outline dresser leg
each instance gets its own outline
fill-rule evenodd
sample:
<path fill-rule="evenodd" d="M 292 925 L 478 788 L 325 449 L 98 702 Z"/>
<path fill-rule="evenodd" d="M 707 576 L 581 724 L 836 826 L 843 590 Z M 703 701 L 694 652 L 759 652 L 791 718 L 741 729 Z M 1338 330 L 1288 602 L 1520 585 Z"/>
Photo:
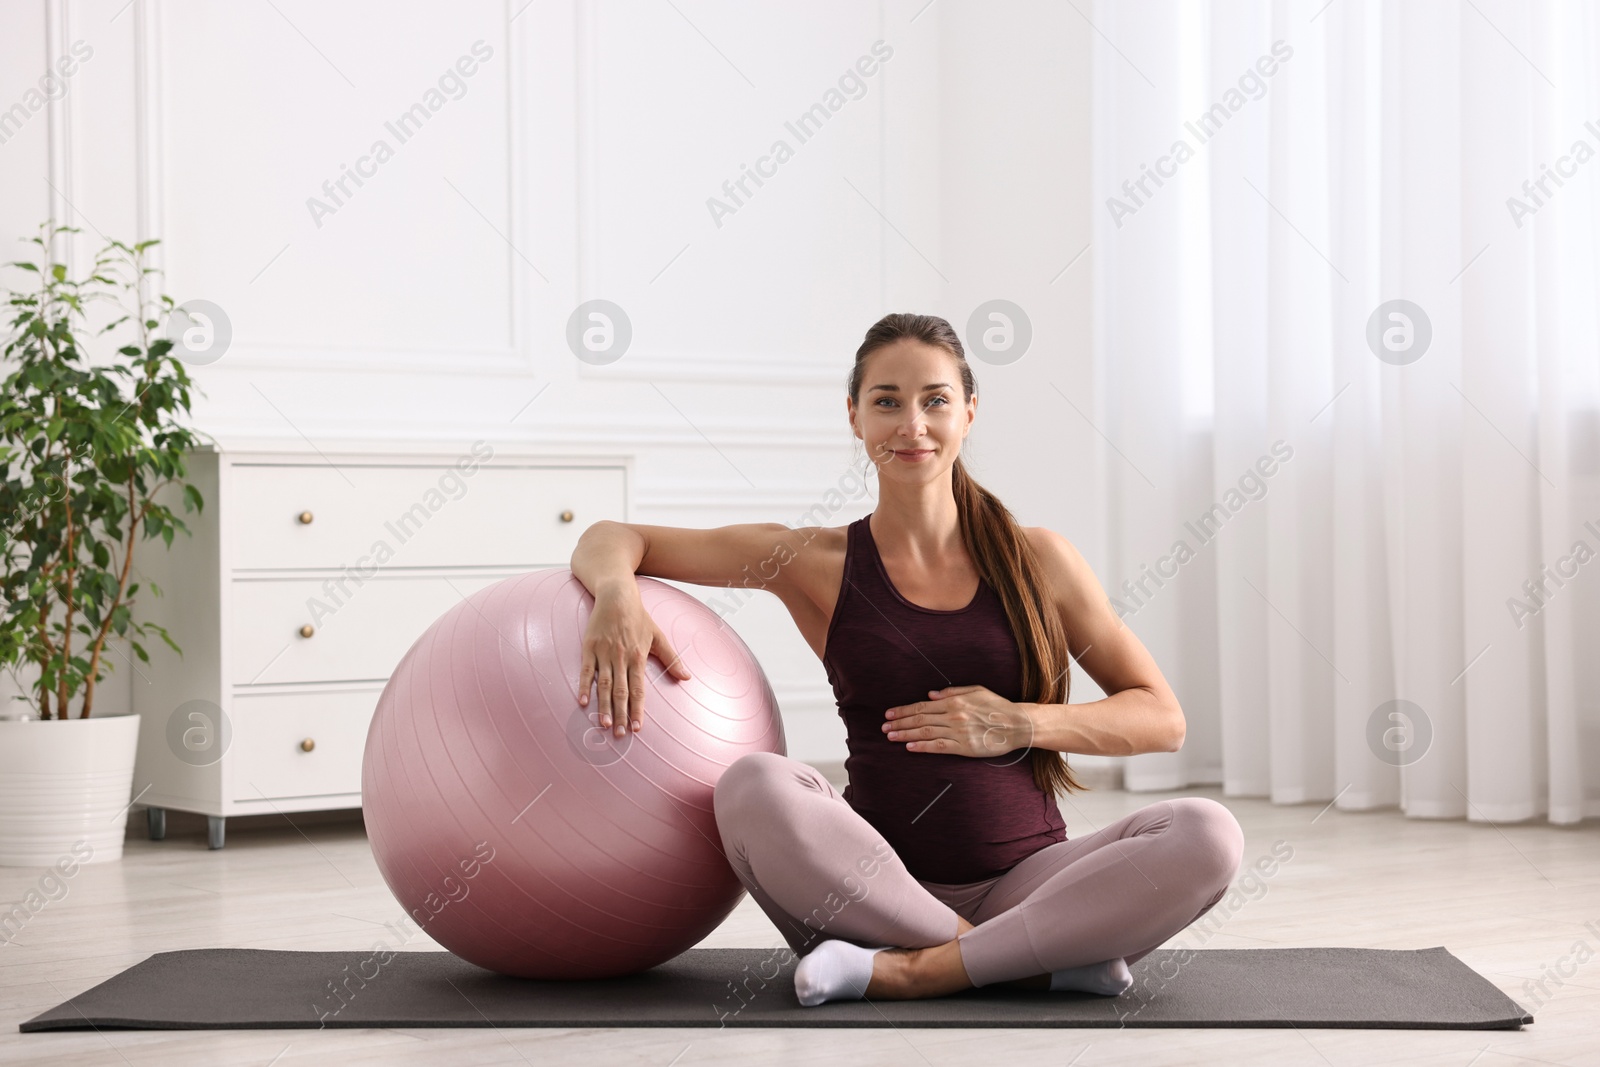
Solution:
<path fill-rule="evenodd" d="M 166 813 L 164 808 L 150 807 L 147 811 L 148 836 L 150 840 L 157 841 L 164 840 L 166 833 Z"/>
<path fill-rule="evenodd" d="M 225 816 L 207 816 L 208 847 L 213 850 L 221 849 L 224 845 Z"/>

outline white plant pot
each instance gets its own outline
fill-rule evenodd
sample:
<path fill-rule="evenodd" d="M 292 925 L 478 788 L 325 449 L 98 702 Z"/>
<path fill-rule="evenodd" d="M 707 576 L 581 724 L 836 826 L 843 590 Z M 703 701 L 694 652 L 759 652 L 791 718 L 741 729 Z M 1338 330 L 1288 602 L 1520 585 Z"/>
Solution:
<path fill-rule="evenodd" d="M 121 859 L 139 730 L 139 714 L 59 720 L 0 721 L 0 866 L 52 866 L 64 857 L 85 863 L 108 862 Z"/>

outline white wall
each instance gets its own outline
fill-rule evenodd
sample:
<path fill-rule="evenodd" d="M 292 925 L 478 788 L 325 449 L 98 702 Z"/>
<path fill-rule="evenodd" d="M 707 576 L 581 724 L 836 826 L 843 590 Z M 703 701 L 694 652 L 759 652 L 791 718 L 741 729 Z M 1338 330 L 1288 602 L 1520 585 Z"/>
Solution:
<path fill-rule="evenodd" d="M 1025 523 L 1051 526 L 1076 541 L 1104 577 L 1102 454 L 1090 329 L 1089 34 L 1085 22 L 1062 4 L 831 0 L 825 4 L 456 2 L 239 4 L 190 0 L 16 0 L 0 8 L 0 109 L 23 103 L 0 149 L 0 259 L 50 214 L 84 227 L 83 256 L 105 236 L 162 239 L 167 293 L 216 302 L 232 319 L 234 345 L 220 362 L 199 368 L 195 425 L 219 438 L 455 436 L 625 450 L 638 456 L 633 521 L 694 526 L 773 520 L 793 523 L 834 488 L 852 460 L 842 385 L 863 331 L 888 310 L 940 313 L 962 329 L 980 302 L 1003 297 L 1024 308 L 1035 332 L 1029 353 L 1009 366 L 974 362 L 982 397 L 972 443 L 976 472 Z M 843 734 L 822 669 L 773 597 L 763 593 L 730 618 L 761 658 L 784 706 L 793 755 L 815 760 L 843 758 Z M 634 326 L 629 352 L 606 367 L 576 360 L 564 341 L 569 313 L 593 297 L 621 304 Z M 894 52 L 805 144 L 786 128 L 880 40 Z M 794 153 L 719 226 L 705 203 L 782 137 Z M 403 144 L 387 127 L 479 43 L 479 60 Z M 57 98 L 26 114 L 39 77 L 79 40 L 91 49 Z M 337 206 L 321 189 L 381 141 L 393 151 Z M 101 692 L 106 711 L 127 705 L 130 672 L 121 669 Z M 863 495 L 828 520 L 838 526 L 871 510 Z M 1074 699 L 1100 695 L 1079 673 Z M 315 218 L 309 197 L 336 208 Z"/>

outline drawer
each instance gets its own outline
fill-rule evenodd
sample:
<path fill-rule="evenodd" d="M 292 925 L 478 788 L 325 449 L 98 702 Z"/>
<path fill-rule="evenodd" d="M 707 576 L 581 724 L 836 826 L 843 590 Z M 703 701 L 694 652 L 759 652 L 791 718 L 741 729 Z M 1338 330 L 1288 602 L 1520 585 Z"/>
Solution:
<path fill-rule="evenodd" d="M 238 465 L 231 467 L 226 521 L 232 533 L 232 568 L 244 570 L 299 568 L 480 566 L 533 567 L 566 564 L 583 530 L 600 519 L 625 520 L 625 471 L 622 467 L 477 466 L 470 475 L 450 465 Z"/>
<path fill-rule="evenodd" d="M 228 641 L 230 685 L 302 682 L 385 680 L 423 631 L 462 598 L 509 575 L 395 576 L 380 574 L 358 585 L 352 578 L 344 583 L 342 597 L 334 576 L 327 579 L 242 579 L 231 582 L 232 601 Z M 301 636 L 302 626 L 313 626 L 311 637 Z"/>
<path fill-rule="evenodd" d="M 269 811 L 264 801 L 298 797 L 360 793 L 365 736 L 382 690 L 237 696 L 232 702 L 232 737 L 227 757 L 228 790 L 233 800 L 245 803 L 256 802 Z M 309 739 L 313 743 L 309 752 L 302 745 Z"/>

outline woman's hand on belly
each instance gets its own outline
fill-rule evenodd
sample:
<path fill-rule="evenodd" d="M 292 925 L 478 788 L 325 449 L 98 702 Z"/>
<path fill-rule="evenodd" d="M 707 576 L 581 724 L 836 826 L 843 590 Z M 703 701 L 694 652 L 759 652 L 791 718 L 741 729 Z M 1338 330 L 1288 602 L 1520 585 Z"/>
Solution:
<path fill-rule="evenodd" d="M 906 743 L 907 750 L 988 758 L 1026 747 L 1031 741 L 1032 723 L 1024 705 L 1010 701 L 982 685 L 948 687 L 930 692 L 930 700 L 887 709 L 883 726 L 889 740 Z"/>

